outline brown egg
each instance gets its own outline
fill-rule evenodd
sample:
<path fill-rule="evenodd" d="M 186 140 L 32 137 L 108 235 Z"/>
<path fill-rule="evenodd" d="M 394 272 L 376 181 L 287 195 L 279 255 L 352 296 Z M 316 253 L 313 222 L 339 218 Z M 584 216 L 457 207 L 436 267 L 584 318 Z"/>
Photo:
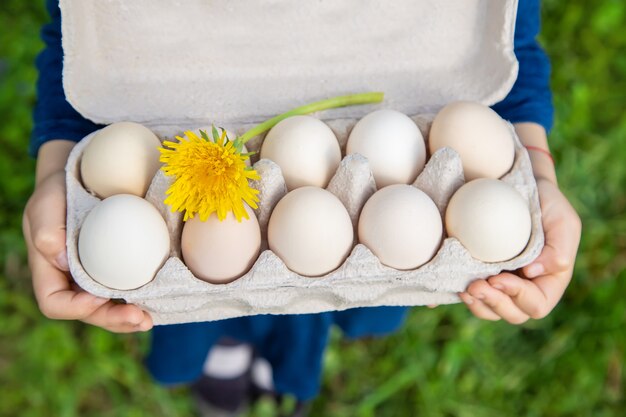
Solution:
<path fill-rule="evenodd" d="M 469 102 L 454 102 L 446 106 L 438 113 L 433 122 L 429 136 L 429 147 L 431 154 L 443 147 L 450 147 L 459 153 L 462 161 L 465 177 L 467 181 L 479 178 L 500 178 L 511 169 L 514 159 L 514 145 L 512 133 L 504 120 L 494 111 L 488 107 L 477 103 Z"/>
<path fill-rule="evenodd" d="M 252 266 L 258 257 L 261 243 L 261 236 L 259 224 L 253 210 L 247 206 L 245 206 L 249 219 L 238 222 L 233 214 L 229 212 L 224 220 L 220 221 L 214 212 L 206 221 L 201 221 L 197 215 L 185 223 L 182 234 L 181 247 L 184 262 L 194 275 L 198 278 L 208 282 L 217 284 L 230 282 L 244 275 Z"/>

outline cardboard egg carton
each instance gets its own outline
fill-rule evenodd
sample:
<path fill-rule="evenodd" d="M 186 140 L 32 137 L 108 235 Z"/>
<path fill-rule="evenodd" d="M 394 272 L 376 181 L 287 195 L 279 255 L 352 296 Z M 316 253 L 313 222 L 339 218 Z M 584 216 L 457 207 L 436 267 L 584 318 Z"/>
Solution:
<path fill-rule="evenodd" d="M 214 123 L 240 135 L 256 123 L 297 106 L 338 95 L 372 91 L 385 92 L 383 105 L 354 106 L 331 110 L 319 115 L 335 132 L 342 148 L 354 123 L 368 113 L 384 106 L 413 116 L 426 137 L 432 114 L 451 101 L 466 100 L 491 105 L 504 99 L 516 80 L 518 64 L 512 49 L 518 0 L 469 0 L 446 2 L 431 0 L 362 1 L 300 2 L 281 0 L 270 2 L 193 1 L 176 3 L 150 0 L 60 0 L 64 57 L 63 81 L 67 99 L 81 115 L 102 125 L 126 120 L 142 123 L 164 138 Z M 160 173 L 155 177 L 146 198 L 158 208 L 168 224 L 172 245 L 171 256 L 152 282 L 134 291 L 115 291 L 99 285 L 84 272 L 77 256 L 76 241 L 84 216 L 99 201 L 82 188 L 78 174 L 80 155 L 90 138 L 85 138 L 74 150 L 67 164 L 68 216 L 68 249 L 71 271 L 79 285 L 97 295 L 125 299 L 150 311 L 156 324 L 211 320 L 257 314 L 309 313 L 361 306 L 441 304 L 459 302 L 456 293 L 465 289 L 472 280 L 522 266 L 537 256 L 543 241 L 536 187 L 527 155 L 516 139 L 515 167 L 503 178 L 521 193 L 531 206 L 533 232 L 525 252 L 505 263 L 484 264 L 473 259 L 455 239 L 445 239 L 434 260 L 414 271 L 399 271 L 383 266 L 363 245 L 356 245 L 346 262 L 337 270 L 321 278 L 302 277 L 288 270 L 272 252 L 264 249 L 251 271 L 231 284 L 213 285 L 194 278 L 180 259 L 181 214 L 172 213 L 161 202 L 170 180 Z M 365 159 L 356 155 L 345 157 L 328 188 L 346 205 L 354 223 L 365 200 L 376 190 Z M 441 150 L 433 155 L 415 185 L 431 196 L 442 213 L 452 193 L 463 183 L 460 161 L 452 150 Z M 258 161 L 255 166 L 263 179 L 254 185 L 260 190 L 262 202 L 257 214 L 264 234 L 272 207 L 286 191 L 278 168 L 269 161 Z M 262 137 L 247 143 L 249 150 L 258 150 Z"/>
<path fill-rule="evenodd" d="M 515 141 L 516 154 L 513 168 L 501 179 L 516 189 L 528 203 L 531 212 L 532 226 L 530 241 L 522 253 L 507 262 L 487 263 L 475 260 L 455 238 L 445 237 L 433 260 L 415 270 L 401 271 L 384 266 L 364 245 L 356 243 L 350 255 L 338 269 L 324 276 L 313 278 L 301 276 L 290 270 L 267 246 L 267 226 L 273 207 L 287 192 L 280 168 L 270 160 L 259 160 L 253 165 L 262 178 L 252 186 L 260 191 L 259 209 L 255 210 L 262 232 L 263 250 L 251 270 L 234 282 L 226 284 L 211 284 L 196 278 L 181 260 L 180 240 L 183 226 L 182 213 L 174 213 L 162 202 L 173 179 L 159 171 L 154 178 L 145 198 L 157 208 L 166 221 L 171 239 L 171 249 L 169 257 L 153 281 L 138 289 L 125 291 L 110 289 L 92 280 L 82 267 L 78 254 L 78 236 L 83 219 L 100 200 L 84 190 L 79 177 L 80 156 L 93 135 L 88 136 L 74 148 L 67 165 L 67 243 L 70 268 L 75 281 L 84 289 L 101 297 L 118 298 L 139 305 L 151 314 L 156 324 L 166 324 L 223 319 L 258 314 L 286 314 L 309 313 L 369 306 L 445 304 L 459 302 L 457 293 L 465 290 L 471 281 L 496 274 L 503 270 L 515 270 L 529 263 L 537 257 L 543 245 L 540 209 L 536 185 L 526 150 L 522 147 L 511 125 L 510 132 Z M 359 214 L 367 199 L 377 190 L 367 159 L 359 154 L 345 156 L 327 189 L 339 198 L 346 208 L 356 229 Z M 450 197 L 464 182 L 460 158 L 453 149 L 443 148 L 433 154 L 413 185 L 425 192 L 433 199 L 443 217 Z M 343 144 L 356 120 L 339 119 L 327 122 Z M 414 118 L 426 137 L 431 116 Z M 257 150 L 260 140 L 248 144 L 252 150 Z"/>

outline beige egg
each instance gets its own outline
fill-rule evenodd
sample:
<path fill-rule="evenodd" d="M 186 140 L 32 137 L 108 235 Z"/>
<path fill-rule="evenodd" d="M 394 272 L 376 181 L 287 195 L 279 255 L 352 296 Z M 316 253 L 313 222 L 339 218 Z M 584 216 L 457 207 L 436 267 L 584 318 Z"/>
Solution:
<path fill-rule="evenodd" d="M 84 269 L 91 278 L 107 287 L 120 290 L 128 290 L 140 287 L 151 281 L 168 257 L 170 246 L 169 234 L 165 221 L 156 208 L 144 199 L 133 195 L 121 194 L 105 199 L 93 208 L 86 217 L 79 232 L 78 251 L 80 261 Z"/>
<path fill-rule="evenodd" d="M 153 132 L 138 123 L 126 122 L 120 122 L 108 126 L 97 132 L 85 148 L 81 158 L 80 171 L 82 181 L 86 189 L 101 198 L 106 198 L 116 194 L 131 194 L 144 197 L 152 179 L 160 167 L 159 156 L 160 141 Z"/>
<path fill-rule="evenodd" d="M 376 192 L 366 203 L 363 208 L 359 219 L 358 230 L 359 241 L 371 250 L 383 264 L 396 269 L 405 270 L 414 269 L 428 262 L 435 255 L 441 244 L 443 229 L 441 216 L 434 202 L 422 191 L 410 185 L 398 184 L 388 186 Z"/>
<path fill-rule="evenodd" d="M 279 201 L 272 213 L 268 227 L 268 241 L 270 249 L 293 271 L 304 276 L 320 276 L 330 272 L 339 267 L 348 256 L 352 248 L 354 236 L 351 220 L 346 209 L 338 198 L 330 192 L 320 188 L 308 186 L 299 188 L 290 192 Z"/>
<path fill-rule="evenodd" d="M 424 167 L 426 159 L 426 149 L 423 136 L 414 121 L 404 114 L 394 110 L 386 109 L 373 112 L 358 121 L 350 133 L 346 147 L 346 154 L 358 153 L 367 158 L 378 188 L 393 184 L 408 184 L 413 182 Z"/>
<path fill-rule="evenodd" d="M 511 169 L 514 159 L 514 144 L 512 134 L 506 122 L 494 111 L 488 107 L 477 103 L 460 101 L 449 104 L 438 113 L 433 122 L 429 136 L 429 147 L 431 154 L 443 147 L 449 147 L 458 152 L 461 158 L 466 180 L 470 181 L 477 178 L 500 178 Z"/>
<path fill-rule="evenodd" d="M 531 218 L 528 203 L 513 187 L 499 180 L 491 179 L 478 179 L 465 184 L 453 195 L 447 208 L 445 217 L 446 229 L 449 235 L 458 239 L 474 258 L 486 262 L 497 262 L 509 260 L 523 251 L 529 240 L 531 232 Z"/>
<path fill-rule="evenodd" d="M 292 190 L 304 186 L 313 186 L 325 188 L 336 171 L 341 161 L 341 151 L 336 137 L 333 132 L 324 122 L 311 116 L 293 116 L 280 122 L 269 131 L 263 142 L 260 155 L 261 159 L 270 159 L 280 167 L 288 189 Z"/>
<path fill-rule="evenodd" d="M 258 257 L 261 244 L 260 226 L 252 209 L 246 205 L 246 210 L 250 219 L 243 218 L 240 223 L 230 211 L 224 220 L 220 221 L 214 212 L 206 221 L 201 221 L 198 215 L 184 223 L 181 241 L 181 247 L 184 262 L 194 275 L 198 278 L 214 284 L 220 284 L 230 282 L 240 277 L 249 271 Z"/>

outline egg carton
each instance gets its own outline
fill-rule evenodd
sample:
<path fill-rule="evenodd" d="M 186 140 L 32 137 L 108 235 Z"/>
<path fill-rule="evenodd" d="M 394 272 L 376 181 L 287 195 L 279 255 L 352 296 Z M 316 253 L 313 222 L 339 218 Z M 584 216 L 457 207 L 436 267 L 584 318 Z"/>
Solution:
<path fill-rule="evenodd" d="M 274 206 L 287 192 L 280 168 L 270 160 L 258 160 L 253 164 L 261 179 L 252 183 L 259 192 L 259 208 L 255 210 L 262 232 L 262 251 L 250 271 L 229 284 L 211 284 L 196 278 L 181 259 L 180 241 L 183 223 L 181 213 L 173 212 L 162 202 L 173 179 L 160 171 L 155 175 L 145 198 L 156 207 L 166 221 L 171 241 L 171 251 L 167 260 L 151 282 L 137 289 L 124 291 L 107 288 L 90 278 L 81 265 L 78 255 L 78 236 L 82 223 L 89 212 L 100 200 L 88 192 L 81 184 L 79 166 L 82 152 L 93 136 L 89 135 L 74 148 L 67 162 L 67 245 L 70 270 L 75 280 L 83 289 L 98 296 L 119 299 L 138 305 L 150 313 L 156 325 L 215 320 L 260 314 L 292 314 L 311 313 L 367 306 L 409 306 L 460 303 L 457 293 L 464 291 L 472 281 L 494 275 L 504 270 L 515 270 L 530 263 L 539 255 L 544 242 L 538 193 L 528 154 L 509 123 L 510 132 L 515 142 L 515 159 L 512 169 L 501 179 L 517 190 L 527 202 L 531 213 L 532 229 L 529 242 L 524 251 L 514 258 L 505 262 L 487 263 L 474 259 L 457 239 L 445 236 L 439 249 L 432 260 L 415 270 L 401 271 L 383 265 L 367 247 L 356 242 L 349 256 L 339 268 L 321 277 L 306 277 L 289 270 L 280 258 L 267 248 L 267 225 Z M 359 154 L 345 156 L 327 188 L 344 204 L 356 229 L 360 211 L 367 200 L 377 189 L 367 159 Z M 461 160 L 453 149 L 443 148 L 431 155 L 424 169 L 413 184 L 431 197 L 444 219 L 445 209 L 452 195 L 464 182 Z M 343 150 L 356 119 L 337 119 L 326 121 L 336 135 Z M 433 115 L 420 115 L 413 117 L 426 139 Z M 263 138 L 257 137 L 247 144 L 250 151 L 258 150 Z M 240 133 L 250 127 L 244 125 L 230 130 Z"/>

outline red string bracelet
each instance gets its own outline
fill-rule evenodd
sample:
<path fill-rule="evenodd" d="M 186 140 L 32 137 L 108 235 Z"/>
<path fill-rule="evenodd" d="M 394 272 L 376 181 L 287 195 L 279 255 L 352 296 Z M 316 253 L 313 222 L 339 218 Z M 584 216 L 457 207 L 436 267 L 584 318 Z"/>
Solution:
<path fill-rule="evenodd" d="M 554 159 L 551 153 L 547 150 L 539 147 L 533 146 L 527 145 L 529 146 L 525 146 L 526 149 L 531 150 L 537 151 L 542 153 L 548 156 L 550 159 L 553 165 L 555 164 Z"/>

